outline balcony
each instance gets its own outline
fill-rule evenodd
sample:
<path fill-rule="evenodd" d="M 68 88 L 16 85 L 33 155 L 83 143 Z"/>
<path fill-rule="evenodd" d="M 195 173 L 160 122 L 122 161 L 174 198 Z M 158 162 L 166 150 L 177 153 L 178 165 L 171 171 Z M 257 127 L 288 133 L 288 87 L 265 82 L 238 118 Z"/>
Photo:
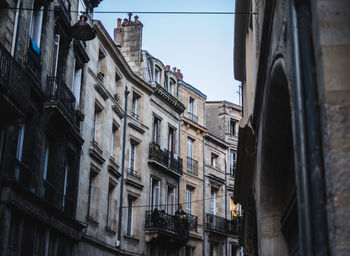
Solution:
<path fill-rule="evenodd" d="M 66 118 L 73 123 L 75 122 L 75 98 L 71 91 L 68 87 L 60 77 L 48 77 L 47 96 L 50 103 L 50 104 L 57 105 L 59 109 L 63 112 Z"/>
<path fill-rule="evenodd" d="M 14 179 L 23 186 L 27 189 L 30 190 L 34 181 L 33 178 L 32 170 L 27 166 L 23 163 L 17 159 L 15 160 L 14 171 Z"/>
<path fill-rule="evenodd" d="M 74 216 L 75 206 L 74 201 L 69 197 L 60 193 L 59 192 L 51 183 L 44 179 L 43 181 L 42 190 L 42 199 L 46 201 L 54 207 L 64 212 L 68 215 L 72 217 Z"/>
<path fill-rule="evenodd" d="M 212 214 L 207 214 L 207 221 L 206 226 L 208 231 L 213 232 L 217 234 L 225 236 L 227 234 L 228 230 L 228 220 L 222 217 Z"/>
<path fill-rule="evenodd" d="M 188 119 L 189 119 L 194 122 L 197 123 L 198 123 L 198 117 L 192 113 L 190 112 L 188 112 Z"/>
<path fill-rule="evenodd" d="M 241 224 L 241 217 L 233 217 L 233 219 L 232 220 L 228 220 L 228 235 L 237 236 L 241 235 L 240 234 Z"/>
<path fill-rule="evenodd" d="M 164 88 L 159 84 L 157 83 L 155 83 L 155 93 L 159 95 L 162 99 L 171 104 L 175 109 L 181 113 L 186 109 L 185 105 L 172 95 Z"/>
<path fill-rule="evenodd" d="M 146 216 L 145 227 L 147 231 L 156 233 L 159 235 L 151 236 L 153 238 L 157 238 L 163 241 L 167 241 L 172 240 L 179 242 L 186 242 L 189 238 L 189 231 L 190 223 L 188 220 L 187 215 L 171 215 L 162 211 L 155 210 L 151 211 L 146 211 Z"/>
<path fill-rule="evenodd" d="M 139 115 L 134 112 L 131 112 L 131 116 L 137 120 L 139 120 Z"/>
<path fill-rule="evenodd" d="M 14 100 L 19 107 L 23 109 L 27 109 L 29 102 L 31 86 L 38 83 L 32 79 L 14 59 L 0 42 L 0 90 L 4 92 L 10 99 Z"/>
<path fill-rule="evenodd" d="M 198 176 L 198 161 L 191 158 L 192 157 L 187 157 L 187 173 L 194 174 L 192 175 Z"/>
<path fill-rule="evenodd" d="M 181 176 L 182 174 L 182 159 L 175 154 L 172 153 L 168 150 L 162 147 L 153 141 L 151 144 L 150 142 L 149 155 L 150 163 L 152 163 L 161 168 L 177 176 Z"/>

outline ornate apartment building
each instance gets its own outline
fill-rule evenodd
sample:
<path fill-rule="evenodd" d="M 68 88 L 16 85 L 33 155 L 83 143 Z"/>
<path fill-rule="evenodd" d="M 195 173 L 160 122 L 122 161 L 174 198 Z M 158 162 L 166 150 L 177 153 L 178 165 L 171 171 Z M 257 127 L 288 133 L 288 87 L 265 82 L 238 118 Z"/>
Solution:
<path fill-rule="evenodd" d="M 1 2 L 0 37 L 0 111 L 1 115 L 0 134 L 0 255 L 77 255 L 77 245 L 84 227 L 75 217 L 78 193 L 79 162 L 83 140 L 79 128 L 83 116 L 80 110 L 80 102 L 81 70 L 89 59 L 86 53 L 84 43 L 71 38 L 70 29 L 78 20 L 78 15 L 70 10 L 83 10 L 90 14 L 100 1 L 69 1 L 9 0 Z"/>

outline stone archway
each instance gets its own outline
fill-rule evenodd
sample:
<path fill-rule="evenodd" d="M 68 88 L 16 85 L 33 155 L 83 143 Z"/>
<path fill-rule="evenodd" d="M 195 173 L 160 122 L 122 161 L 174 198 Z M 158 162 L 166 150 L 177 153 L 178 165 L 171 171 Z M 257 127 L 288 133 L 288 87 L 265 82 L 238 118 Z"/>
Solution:
<path fill-rule="evenodd" d="M 260 255 L 297 255 L 298 251 L 298 220 L 296 196 L 296 189 L 294 165 L 291 102 L 289 85 L 282 58 L 276 60 L 271 71 L 271 75 L 267 89 L 265 93 L 264 105 L 262 110 L 259 146 L 261 156 L 260 163 L 260 178 L 259 182 L 260 192 L 259 202 L 260 206 Z"/>

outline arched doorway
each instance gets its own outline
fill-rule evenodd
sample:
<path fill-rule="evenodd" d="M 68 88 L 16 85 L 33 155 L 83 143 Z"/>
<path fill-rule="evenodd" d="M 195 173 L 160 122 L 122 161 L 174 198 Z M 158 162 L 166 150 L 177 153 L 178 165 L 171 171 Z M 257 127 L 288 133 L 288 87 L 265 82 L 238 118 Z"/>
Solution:
<path fill-rule="evenodd" d="M 273 66 L 268 86 L 265 93 L 264 105 L 261 118 L 261 136 L 259 147 L 261 151 L 260 170 L 260 186 L 261 226 L 260 239 L 261 243 L 260 250 L 260 255 L 299 255 L 298 222 L 298 217 L 294 163 L 291 103 L 288 80 L 285 72 L 283 59 L 276 60 Z"/>

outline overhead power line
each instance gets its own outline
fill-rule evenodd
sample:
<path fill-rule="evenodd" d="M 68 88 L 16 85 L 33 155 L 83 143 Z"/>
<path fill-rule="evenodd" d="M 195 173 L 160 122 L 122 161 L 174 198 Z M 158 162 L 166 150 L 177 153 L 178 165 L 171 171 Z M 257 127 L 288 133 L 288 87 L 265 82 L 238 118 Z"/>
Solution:
<path fill-rule="evenodd" d="M 233 15 L 248 14 L 248 15 L 252 14 L 253 15 L 258 13 L 254 12 L 230 12 L 210 11 L 95 11 L 92 13 L 99 14 L 126 14 L 130 13 L 137 14 L 150 14 L 171 15 Z M 26 11 L 32 11 L 35 9 L 31 8 L 23 8 L 7 7 L 5 8 L 0 8 L 1 9 L 21 10 Z M 79 11 L 77 10 L 72 10 L 69 12 L 74 13 L 79 13 Z M 55 10 L 47 9 L 49 10 L 44 10 L 47 11 L 53 11 Z"/>

